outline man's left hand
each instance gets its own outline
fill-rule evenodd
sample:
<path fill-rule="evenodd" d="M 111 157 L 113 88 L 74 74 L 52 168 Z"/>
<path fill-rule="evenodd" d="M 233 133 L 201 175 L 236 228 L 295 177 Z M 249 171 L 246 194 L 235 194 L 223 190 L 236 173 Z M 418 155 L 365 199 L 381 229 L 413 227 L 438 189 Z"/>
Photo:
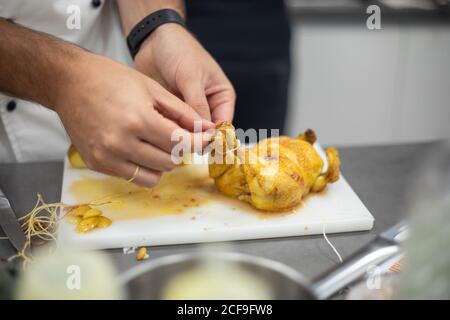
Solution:
<path fill-rule="evenodd" d="M 157 28 L 144 42 L 135 58 L 135 65 L 137 70 L 147 75 L 158 82 L 171 92 L 179 97 L 196 110 L 198 114 L 204 118 L 217 123 L 223 121 L 232 121 L 236 96 L 233 87 L 218 64 L 191 34 L 183 27 L 176 24 L 166 24 Z"/>

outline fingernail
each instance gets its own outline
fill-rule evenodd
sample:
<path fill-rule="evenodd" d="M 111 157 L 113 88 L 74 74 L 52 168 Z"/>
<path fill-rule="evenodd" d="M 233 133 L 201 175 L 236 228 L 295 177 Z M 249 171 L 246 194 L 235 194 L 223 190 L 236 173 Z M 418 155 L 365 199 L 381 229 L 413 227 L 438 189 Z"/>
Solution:
<path fill-rule="evenodd" d="M 212 140 L 212 139 L 214 136 L 216 132 L 216 130 L 212 128 L 209 129 L 203 133 L 203 139 L 208 141 Z"/>
<path fill-rule="evenodd" d="M 210 121 L 205 119 L 200 119 L 202 120 L 195 120 L 194 123 L 194 132 L 204 131 L 211 128 L 215 128 L 215 124 Z"/>
<path fill-rule="evenodd" d="M 208 120 L 205 120 L 204 122 L 204 126 L 207 128 L 215 128 L 216 125 L 212 122 Z"/>

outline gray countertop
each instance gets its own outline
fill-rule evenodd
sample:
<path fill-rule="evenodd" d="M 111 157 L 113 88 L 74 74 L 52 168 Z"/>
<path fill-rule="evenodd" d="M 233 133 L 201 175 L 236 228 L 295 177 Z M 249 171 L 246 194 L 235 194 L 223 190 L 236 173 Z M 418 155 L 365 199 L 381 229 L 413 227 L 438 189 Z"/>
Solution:
<path fill-rule="evenodd" d="M 425 144 L 340 148 L 343 174 L 375 218 L 375 227 L 370 231 L 329 235 L 329 238 L 344 258 L 351 254 L 374 238 L 377 234 L 398 222 L 407 211 L 407 188 L 413 183 L 419 160 L 432 147 L 432 143 Z M 231 245 L 233 250 L 276 260 L 286 264 L 300 271 L 310 278 L 316 277 L 337 263 L 337 258 L 321 236 L 305 236 L 275 239 L 235 241 Z M 46 163 L 9 164 L 0 164 L 0 184 L 10 200 L 15 211 L 19 215 L 26 213 L 34 206 L 37 193 L 41 193 L 47 202 L 56 202 L 60 200 L 61 179 L 63 166 L 61 162 L 48 162 Z M 162 256 L 195 250 L 198 245 L 172 245 L 170 246 L 149 247 L 150 259 Z M 138 263 L 133 255 L 124 255 L 120 249 L 107 250 L 117 265 L 120 272 Z M 11 255 L 13 251 L 8 242 L 3 239 L 0 243 L 0 257 Z"/>

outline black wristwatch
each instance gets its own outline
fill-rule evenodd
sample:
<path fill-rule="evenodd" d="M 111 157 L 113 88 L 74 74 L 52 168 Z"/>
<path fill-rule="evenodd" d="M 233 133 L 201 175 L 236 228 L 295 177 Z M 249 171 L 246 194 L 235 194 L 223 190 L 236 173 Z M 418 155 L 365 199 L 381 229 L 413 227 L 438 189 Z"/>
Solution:
<path fill-rule="evenodd" d="M 170 23 L 176 23 L 186 27 L 185 21 L 183 19 L 178 13 L 177 11 L 170 9 L 163 9 L 155 12 L 149 15 L 139 22 L 131 31 L 127 38 L 127 43 L 128 47 L 133 59 L 138 52 L 143 41 L 158 27 L 163 24 Z"/>

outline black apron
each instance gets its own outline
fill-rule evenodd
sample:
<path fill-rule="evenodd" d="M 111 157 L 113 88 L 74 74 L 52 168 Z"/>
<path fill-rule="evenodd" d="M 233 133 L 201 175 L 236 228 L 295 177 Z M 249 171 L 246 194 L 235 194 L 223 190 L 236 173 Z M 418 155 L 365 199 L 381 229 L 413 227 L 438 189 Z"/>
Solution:
<path fill-rule="evenodd" d="M 204 46 L 220 64 L 232 83 L 237 93 L 237 99 L 234 123 L 236 127 L 244 129 L 279 129 L 283 132 L 287 106 L 287 100 L 290 66 L 290 28 L 283 1 L 276 0 L 186 0 L 186 6 L 188 27 Z"/>

